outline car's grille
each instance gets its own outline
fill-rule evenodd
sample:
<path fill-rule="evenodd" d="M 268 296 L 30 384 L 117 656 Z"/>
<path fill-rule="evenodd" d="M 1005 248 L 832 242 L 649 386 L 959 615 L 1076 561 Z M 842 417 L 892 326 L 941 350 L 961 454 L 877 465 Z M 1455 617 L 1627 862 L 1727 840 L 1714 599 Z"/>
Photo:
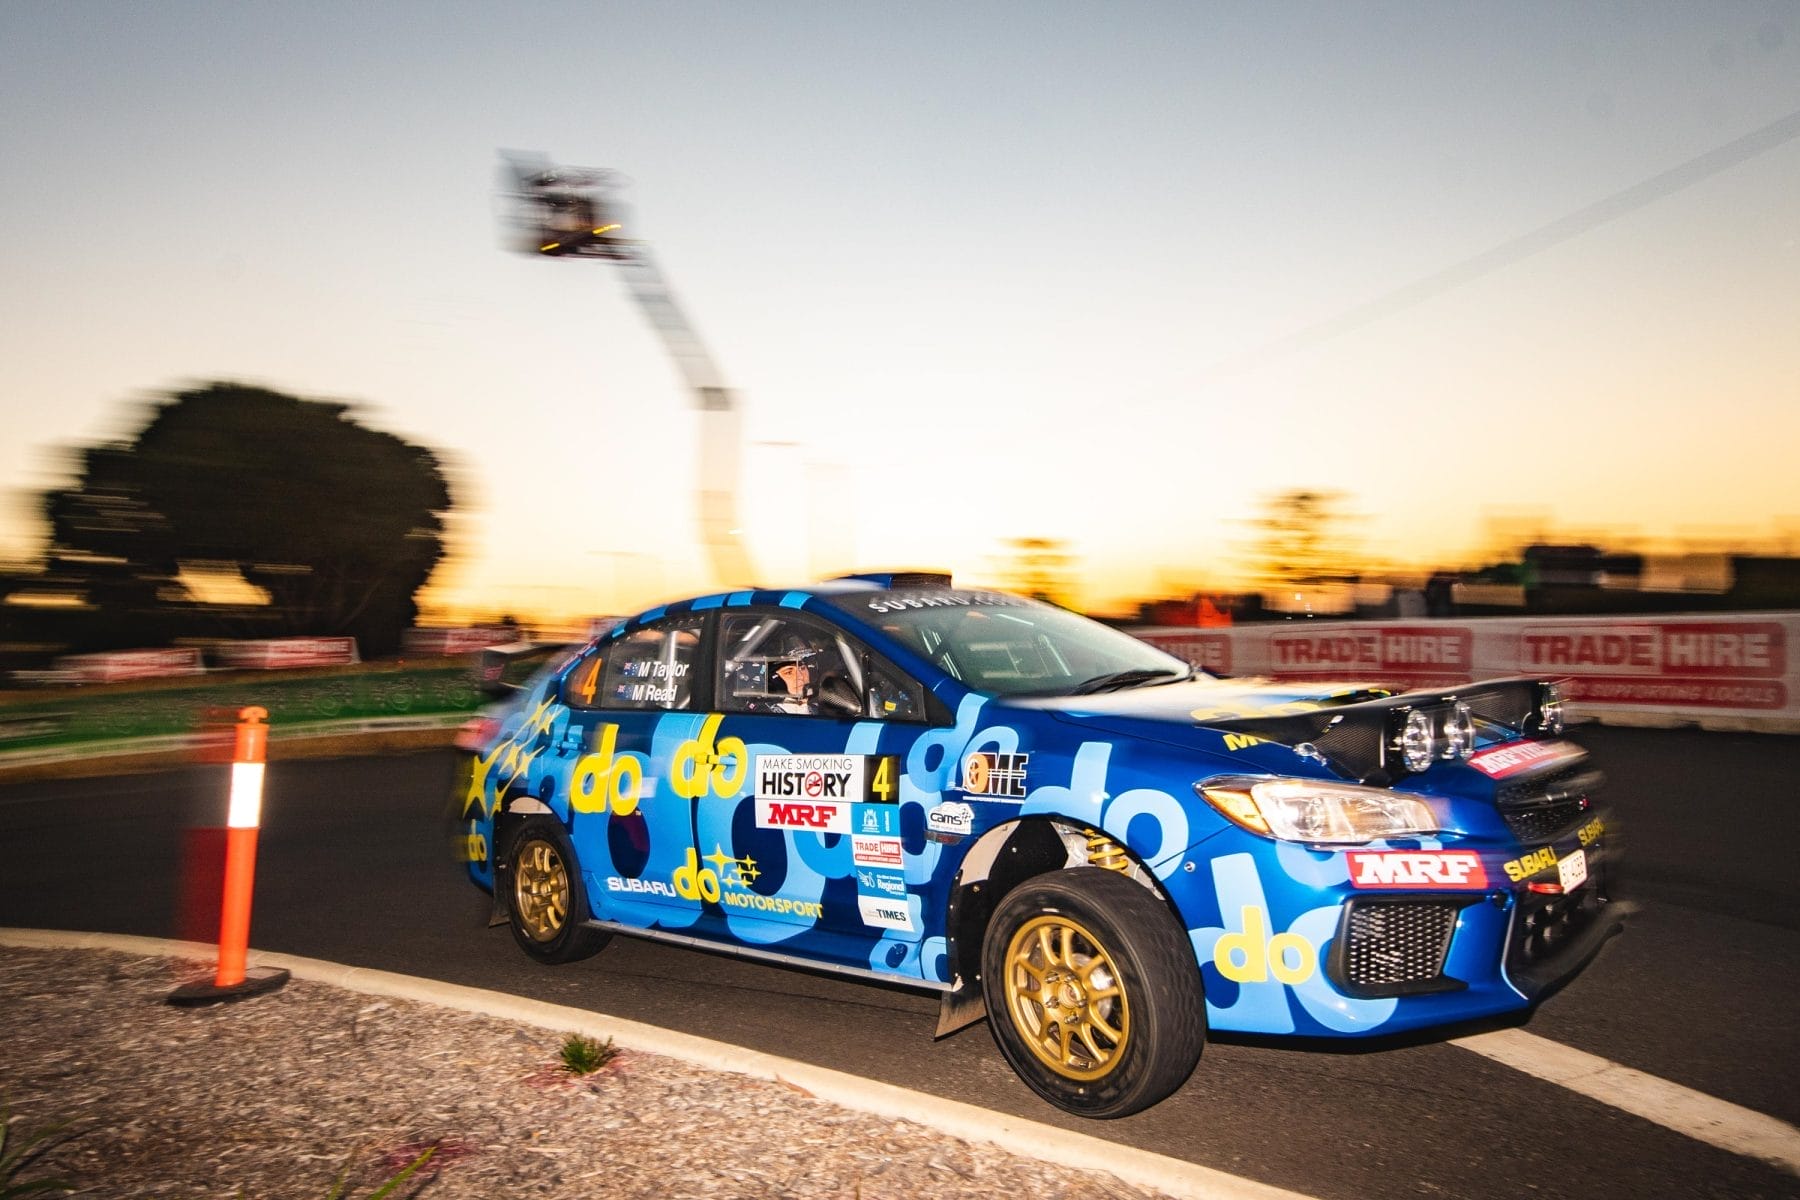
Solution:
<path fill-rule="evenodd" d="M 1443 966 L 1459 910 L 1472 901 L 1366 898 L 1352 901 L 1347 905 L 1333 954 L 1332 971 L 1347 993 L 1366 998 L 1455 989 L 1464 985 L 1443 975 Z"/>
<path fill-rule="evenodd" d="M 1540 777 L 1503 785 L 1497 795 L 1498 807 L 1513 836 L 1523 842 L 1542 842 L 1551 840 L 1581 819 L 1593 807 L 1592 797 L 1603 781 L 1601 772 L 1578 765 Z"/>

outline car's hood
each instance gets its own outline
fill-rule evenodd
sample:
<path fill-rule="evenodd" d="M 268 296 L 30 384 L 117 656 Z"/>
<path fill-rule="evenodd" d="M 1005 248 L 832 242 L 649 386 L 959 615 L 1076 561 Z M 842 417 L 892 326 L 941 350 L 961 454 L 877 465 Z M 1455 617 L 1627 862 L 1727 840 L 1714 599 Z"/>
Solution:
<path fill-rule="evenodd" d="M 1108 718 L 1119 717 L 1136 720 L 1171 721 L 1192 725 L 1289 715 L 1391 697 L 1395 690 L 1368 682 L 1332 681 L 1283 682 L 1262 678 L 1198 678 L 1184 682 L 1149 686 L 1092 695 L 1037 697 L 1023 703 L 1103 725 Z"/>
<path fill-rule="evenodd" d="M 1195 749 L 1216 750 L 1223 732 L 1300 749 L 1353 779 L 1376 780 L 1397 774 L 1390 752 L 1400 723 L 1414 710 L 1425 710 L 1438 732 L 1459 708 L 1466 705 L 1476 717 L 1524 731 L 1536 717 L 1540 700 L 1537 681 L 1519 679 L 1487 681 L 1450 691 L 1398 692 L 1378 684 L 1351 681 L 1287 682 L 1247 679 L 1202 679 L 1086 696 L 1042 697 L 1013 701 L 1100 732 L 1153 739 Z"/>

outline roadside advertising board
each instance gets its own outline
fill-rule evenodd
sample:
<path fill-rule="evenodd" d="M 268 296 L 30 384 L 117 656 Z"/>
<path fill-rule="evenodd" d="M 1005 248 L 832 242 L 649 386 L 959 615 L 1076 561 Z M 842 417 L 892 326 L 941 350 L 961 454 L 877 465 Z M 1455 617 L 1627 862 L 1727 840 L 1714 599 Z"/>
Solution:
<path fill-rule="evenodd" d="M 201 649 L 194 647 L 156 648 L 73 655 L 58 660 L 57 667 L 67 672 L 69 682 L 88 684 L 203 674 L 205 670 Z"/>
<path fill-rule="evenodd" d="M 298 637 L 290 638 L 250 640 L 220 644 L 216 652 L 221 665 L 230 669 L 253 670 L 270 670 L 355 664 L 360 661 L 355 639 L 347 637 Z"/>
<path fill-rule="evenodd" d="M 1485 618 L 1380 622 L 1298 621 L 1256 623 L 1224 628 L 1137 628 L 1133 634 L 1217 674 L 1292 680 L 1355 680 L 1408 689 L 1453 687 L 1480 679 L 1524 675 L 1562 680 L 1572 715 L 1621 724 L 1698 724 L 1708 728 L 1800 732 L 1800 613 L 1641 617 Z"/>
<path fill-rule="evenodd" d="M 405 653 L 410 656 L 453 656 L 476 653 L 489 647 L 516 641 L 520 635 L 517 631 L 491 627 L 414 627 L 404 632 L 402 644 Z"/>

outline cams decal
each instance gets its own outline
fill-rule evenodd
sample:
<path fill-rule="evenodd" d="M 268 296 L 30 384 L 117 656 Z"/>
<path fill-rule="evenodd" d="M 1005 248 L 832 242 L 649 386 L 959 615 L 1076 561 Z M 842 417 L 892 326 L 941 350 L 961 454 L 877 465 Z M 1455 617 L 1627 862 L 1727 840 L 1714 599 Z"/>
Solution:
<path fill-rule="evenodd" d="M 1392 852 L 1350 851 L 1348 855 L 1350 881 L 1354 887 L 1376 889 L 1482 889 L 1488 886 L 1488 880 L 1479 855 L 1466 851 L 1402 851 Z"/>
<path fill-rule="evenodd" d="M 967 835 L 973 832 L 974 810 L 970 805 L 958 802 L 945 802 L 927 811 L 927 829 L 931 832 L 959 835 Z"/>
<path fill-rule="evenodd" d="M 1027 795 L 1027 766 L 1029 755 L 988 752 L 978 752 L 968 756 L 963 765 L 963 790 L 969 794 L 1021 799 Z"/>

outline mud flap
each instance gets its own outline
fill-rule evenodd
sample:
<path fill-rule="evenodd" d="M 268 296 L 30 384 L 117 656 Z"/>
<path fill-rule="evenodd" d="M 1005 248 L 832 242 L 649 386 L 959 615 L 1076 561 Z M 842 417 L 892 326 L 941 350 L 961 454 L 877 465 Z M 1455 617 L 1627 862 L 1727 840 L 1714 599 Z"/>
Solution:
<path fill-rule="evenodd" d="M 981 987 L 968 987 L 959 975 L 954 987 L 942 995 L 938 1025 L 934 1033 L 934 1039 L 940 1039 L 980 1021 L 987 1015 Z"/>

